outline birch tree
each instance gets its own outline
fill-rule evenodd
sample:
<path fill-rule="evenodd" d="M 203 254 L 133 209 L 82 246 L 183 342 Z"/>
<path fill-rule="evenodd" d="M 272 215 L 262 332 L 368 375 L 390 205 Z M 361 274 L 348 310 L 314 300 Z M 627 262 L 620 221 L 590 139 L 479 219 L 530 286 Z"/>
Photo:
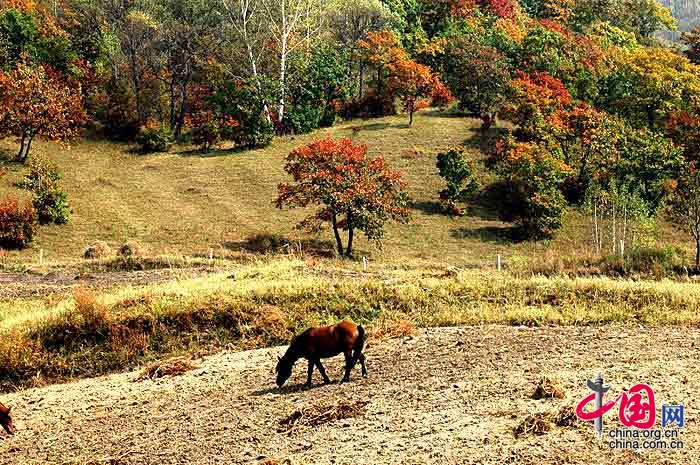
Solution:
<path fill-rule="evenodd" d="M 323 24 L 322 14 L 323 0 L 260 0 L 262 7 L 266 14 L 272 36 L 276 44 L 279 58 L 278 89 L 279 94 L 277 109 L 277 120 L 281 123 L 284 118 L 289 59 L 290 54 L 301 46 L 308 45 L 321 29 Z"/>

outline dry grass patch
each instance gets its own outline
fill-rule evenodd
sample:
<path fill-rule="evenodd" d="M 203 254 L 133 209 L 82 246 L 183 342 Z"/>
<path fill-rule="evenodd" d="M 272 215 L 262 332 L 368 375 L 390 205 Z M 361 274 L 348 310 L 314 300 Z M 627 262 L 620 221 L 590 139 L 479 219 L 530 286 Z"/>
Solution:
<path fill-rule="evenodd" d="M 561 407 L 557 413 L 553 416 L 553 420 L 556 425 L 560 427 L 575 427 L 582 423 L 581 422 L 576 414 L 575 407 L 571 405 L 566 405 Z"/>
<path fill-rule="evenodd" d="M 515 437 L 520 437 L 528 435 L 543 435 L 551 430 L 553 425 L 551 419 L 551 414 L 547 413 L 536 413 L 538 414 L 529 415 L 519 424 L 515 427 L 514 431 Z"/>
<path fill-rule="evenodd" d="M 565 393 L 558 380 L 547 376 L 543 376 L 538 381 L 531 398 L 536 400 L 545 399 L 565 399 Z"/>
<path fill-rule="evenodd" d="M 412 321 L 405 319 L 382 319 L 372 326 L 369 332 L 370 337 L 378 339 L 404 337 L 411 336 L 416 333 L 416 327 Z"/>
<path fill-rule="evenodd" d="M 315 405 L 296 410 L 286 417 L 280 420 L 280 432 L 290 431 L 298 427 L 314 427 L 344 419 L 352 418 L 364 415 L 368 401 L 342 401 L 338 403 L 330 405 Z"/>
<path fill-rule="evenodd" d="M 174 357 L 166 360 L 158 361 L 152 363 L 143 368 L 139 376 L 135 379 L 136 381 L 151 380 L 166 377 L 172 377 L 180 375 L 192 370 L 199 368 L 199 365 L 194 362 L 190 359 L 186 357 Z"/>

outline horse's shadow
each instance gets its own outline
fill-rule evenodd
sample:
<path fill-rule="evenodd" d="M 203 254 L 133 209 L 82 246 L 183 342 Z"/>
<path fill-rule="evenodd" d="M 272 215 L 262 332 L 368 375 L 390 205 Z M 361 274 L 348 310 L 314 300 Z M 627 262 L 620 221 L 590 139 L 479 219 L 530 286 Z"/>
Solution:
<path fill-rule="evenodd" d="M 284 395 L 294 393 L 307 391 L 332 385 L 338 384 L 338 381 L 332 381 L 329 383 L 314 383 L 311 387 L 307 387 L 305 383 L 302 383 L 286 385 L 280 388 L 273 386 L 268 388 L 260 389 L 251 392 L 251 395 L 256 396 L 263 396 L 269 394 L 275 394 Z"/>

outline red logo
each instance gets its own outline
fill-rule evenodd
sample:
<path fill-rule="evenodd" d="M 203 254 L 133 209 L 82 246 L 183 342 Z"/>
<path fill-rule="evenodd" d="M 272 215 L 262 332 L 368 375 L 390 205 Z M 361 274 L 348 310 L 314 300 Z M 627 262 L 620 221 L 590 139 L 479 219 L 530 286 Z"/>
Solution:
<path fill-rule="evenodd" d="M 576 413 L 579 418 L 584 421 L 593 421 L 601 417 L 619 403 L 618 417 L 621 423 L 626 427 L 635 427 L 641 429 L 650 429 L 654 426 L 656 419 L 656 411 L 654 393 L 653 389 L 649 386 L 645 384 L 636 384 L 629 389 L 629 391 L 624 391 L 613 400 L 603 403 L 602 400 L 606 390 L 596 389 L 590 394 L 581 400 L 576 409 Z M 590 411 L 585 411 L 586 406 L 591 403 L 596 403 L 596 395 L 601 397 L 600 407 L 594 409 Z M 600 385 L 602 389 L 602 381 Z"/>

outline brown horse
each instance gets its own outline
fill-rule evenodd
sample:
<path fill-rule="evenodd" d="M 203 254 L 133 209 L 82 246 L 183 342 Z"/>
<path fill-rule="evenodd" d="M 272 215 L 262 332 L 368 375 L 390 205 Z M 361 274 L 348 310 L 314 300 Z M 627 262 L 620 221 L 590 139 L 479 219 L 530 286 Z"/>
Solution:
<path fill-rule="evenodd" d="M 6 407 L 4 404 L 0 403 L 0 424 L 7 433 L 11 435 L 14 434 L 15 430 L 10 413 L 12 407 Z"/>
<path fill-rule="evenodd" d="M 350 372 L 357 362 L 360 362 L 363 376 L 367 376 L 367 371 L 365 365 L 365 357 L 362 353 L 366 339 L 366 334 L 364 328 L 348 321 L 343 321 L 335 325 L 310 328 L 294 338 L 285 354 L 280 358 L 276 368 L 277 376 L 276 382 L 279 388 L 284 384 L 291 375 L 294 364 L 301 358 L 308 360 L 307 387 L 312 386 L 312 377 L 314 366 L 318 367 L 325 383 L 331 383 L 320 360 L 336 356 L 343 352 L 345 358 L 345 374 L 340 382 L 346 382 L 350 380 Z"/>

